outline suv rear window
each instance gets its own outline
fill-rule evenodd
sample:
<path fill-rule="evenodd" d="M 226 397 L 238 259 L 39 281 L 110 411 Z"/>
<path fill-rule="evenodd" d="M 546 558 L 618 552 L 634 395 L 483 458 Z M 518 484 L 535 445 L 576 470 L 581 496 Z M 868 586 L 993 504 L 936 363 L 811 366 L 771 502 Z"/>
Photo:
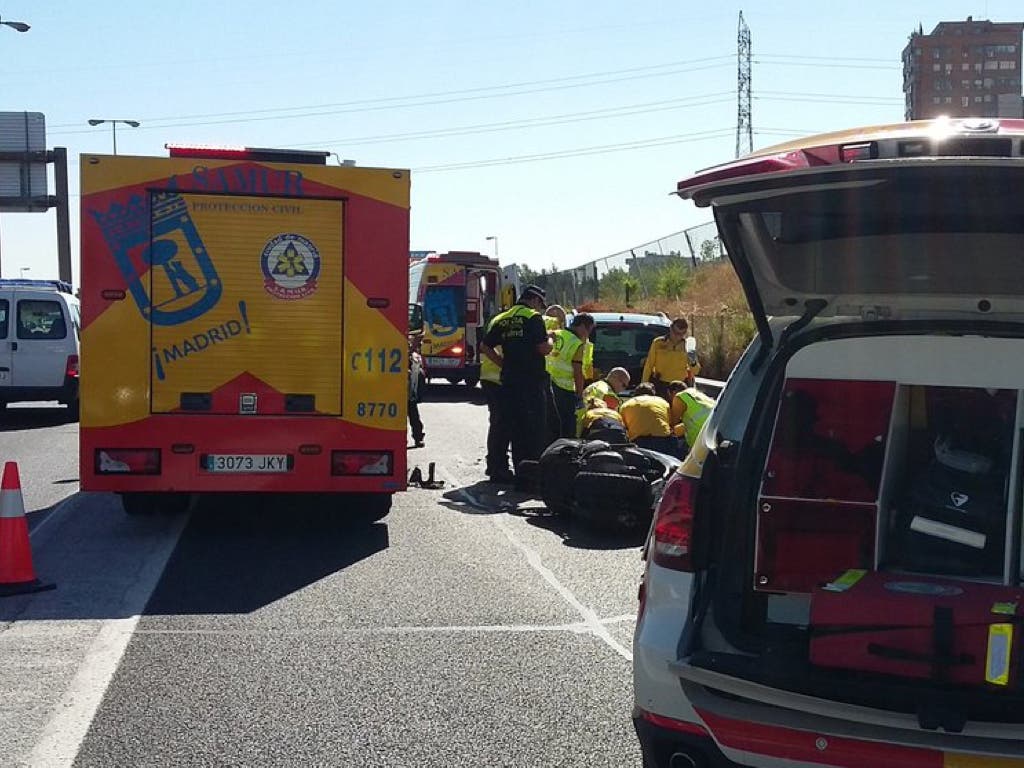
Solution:
<path fill-rule="evenodd" d="M 599 325 L 593 336 L 596 350 L 609 355 L 646 355 L 654 338 L 665 335 L 668 331 L 667 327 L 657 329 L 645 326 L 603 326 Z M 599 337 L 600 343 L 596 341 Z"/>
<path fill-rule="evenodd" d="M 782 288 L 804 293 L 1002 295 L 1019 293 L 1020 254 L 1024 251 L 1024 225 L 1017 192 L 1024 181 L 1024 168 L 985 168 L 982 174 L 974 167 L 952 166 L 863 172 L 825 184 L 798 185 L 728 206 L 740 217 L 744 247 L 753 255 L 761 252 Z"/>
<path fill-rule="evenodd" d="M 17 304 L 17 338 L 25 340 L 53 340 L 67 338 L 67 328 L 60 302 L 47 300 L 19 300 Z"/>

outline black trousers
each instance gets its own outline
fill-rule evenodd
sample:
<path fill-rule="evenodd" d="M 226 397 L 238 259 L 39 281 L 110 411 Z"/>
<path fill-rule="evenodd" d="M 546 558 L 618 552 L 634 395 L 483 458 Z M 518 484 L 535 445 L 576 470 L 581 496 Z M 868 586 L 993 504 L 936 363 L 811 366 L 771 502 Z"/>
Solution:
<path fill-rule="evenodd" d="M 503 407 L 503 415 L 511 437 L 513 465 L 517 468 L 523 460 L 537 460 L 547 444 L 547 402 L 550 395 L 550 381 L 546 378 L 542 380 L 522 380 L 503 382 L 501 386 L 501 399 Z"/>
<path fill-rule="evenodd" d="M 502 403 L 502 392 L 500 384 L 488 381 L 480 381 L 485 397 L 489 416 L 487 439 L 486 471 L 489 476 L 504 474 L 509 471 L 509 460 L 508 456 L 511 440 Z"/>
<path fill-rule="evenodd" d="M 643 436 L 635 438 L 634 443 L 639 447 L 644 448 L 678 458 L 685 458 L 682 454 L 682 446 L 685 442 L 671 436 Z"/>
<path fill-rule="evenodd" d="M 410 398 L 408 402 L 408 417 L 411 428 L 414 441 L 419 443 L 423 438 L 425 433 L 423 423 L 420 416 L 418 406 L 418 401 L 414 398 Z"/>
<path fill-rule="evenodd" d="M 567 438 L 576 438 L 576 418 L 575 414 L 577 398 L 574 391 L 568 391 L 559 386 L 552 384 L 551 389 L 553 393 L 557 415 L 557 423 L 558 437 Z"/>

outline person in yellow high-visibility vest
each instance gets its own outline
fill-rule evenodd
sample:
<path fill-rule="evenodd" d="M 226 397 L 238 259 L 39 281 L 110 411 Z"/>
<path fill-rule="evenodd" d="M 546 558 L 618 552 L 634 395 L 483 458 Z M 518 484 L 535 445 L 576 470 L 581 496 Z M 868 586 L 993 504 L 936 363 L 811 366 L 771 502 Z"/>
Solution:
<path fill-rule="evenodd" d="M 685 318 L 677 317 L 672 321 L 668 335 L 656 338 L 651 342 L 640 381 L 653 384 L 657 394 L 669 401 L 668 384 L 674 380 L 682 380 L 691 386 L 700 371 L 700 365 L 696 358 L 696 354 L 691 358 L 686 349 L 686 340 L 688 332 L 688 324 Z"/>
<path fill-rule="evenodd" d="M 685 440 L 684 455 L 692 449 L 700 430 L 710 414 L 717 401 L 694 387 L 688 387 L 681 381 L 674 381 L 669 384 L 669 390 L 672 394 L 671 407 L 671 421 L 674 433 L 677 437 Z"/>
<path fill-rule="evenodd" d="M 594 356 L 594 342 L 588 339 L 584 346 L 583 366 L 584 378 L 586 382 L 593 382 L 595 379 Z"/>
<path fill-rule="evenodd" d="M 558 304 L 554 304 L 547 307 L 543 315 L 543 319 L 546 330 L 550 333 L 566 327 L 566 310 Z"/>
<path fill-rule="evenodd" d="M 505 415 L 501 397 L 501 369 L 487 355 L 481 355 L 480 368 L 480 379 L 488 410 L 488 429 L 486 441 L 486 465 L 485 472 L 491 482 L 500 483 L 511 483 L 515 476 L 509 466 L 509 453 L 511 442 L 509 427 L 505 422 Z M 486 331 L 490 331 L 492 327 L 515 309 L 512 307 L 494 316 L 487 324 Z M 494 350 L 500 355 L 502 347 L 498 346 Z"/>
<path fill-rule="evenodd" d="M 617 367 L 612 369 L 604 379 L 596 381 L 586 386 L 583 393 L 583 400 L 586 405 L 577 411 L 577 436 L 582 436 L 584 414 L 591 408 L 590 404 L 593 399 L 600 399 L 606 407 L 617 411 L 622 401 L 618 394 L 628 388 L 630 381 L 630 374 L 625 368 Z"/>
<path fill-rule="evenodd" d="M 567 311 L 561 305 L 553 304 L 546 308 L 542 317 L 546 330 L 553 343 L 555 332 L 566 328 Z M 552 388 L 550 386 L 547 391 L 546 414 L 547 433 L 545 437 L 545 445 L 549 444 L 559 437 L 559 425 L 557 409 Z M 549 377 L 551 374 L 551 353 L 549 353 L 545 362 Z"/>
<path fill-rule="evenodd" d="M 558 431 L 559 437 L 574 437 L 576 433 L 576 410 L 581 407 L 585 383 L 583 371 L 583 361 L 584 347 L 595 324 L 593 316 L 587 313 L 579 313 L 574 316 L 569 328 L 555 331 L 552 335 L 553 341 L 553 348 L 547 359 L 547 369 L 550 374 L 559 427 Z"/>
<path fill-rule="evenodd" d="M 545 446 L 546 424 L 546 392 L 550 390 L 550 378 L 545 367 L 545 357 L 553 349 L 540 313 L 546 308 L 545 291 L 537 285 L 528 285 L 522 292 L 512 310 L 491 325 L 480 345 L 480 352 L 500 369 L 502 415 L 511 435 L 513 460 L 516 473 L 523 460 L 537 460 Z"/>

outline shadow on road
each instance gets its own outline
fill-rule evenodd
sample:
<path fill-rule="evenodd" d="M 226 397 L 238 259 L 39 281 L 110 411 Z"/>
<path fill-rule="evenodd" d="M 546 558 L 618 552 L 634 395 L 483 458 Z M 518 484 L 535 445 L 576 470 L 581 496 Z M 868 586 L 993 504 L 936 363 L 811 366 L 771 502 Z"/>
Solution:
<path fill-rule="evenodd" d="M 0 407 L 0 432 L 18 431 L 44 428 L 76 423 L 76 419 L 67 407 L 9 407 L 5 409 Z"/>
<path fill-rule="evenodd" d="M 56 590 L 0 600 L 0 621 L 124 618 L 139 613 L 154 615 L 245 614 L 269 605 L 388 548 L 389 536 L 387 522 L 359 522 L 352 513 L 368 512 L 367 508 L 337 509 L 296 496 L 206 497 L 190 515 L 151 595 L 137 589 L 150 567 L 159 567 L 179 516 L 159 513 L 126 515 L 116 494 L 79 493 L 57 506 L 28 515 L 35 570 L 41 581 L 56 583 Z"/>
<path fill-rule="evenodd" d="M 453 385 L 446 383 L 430 383 L 422 394 L 422 403 L 470 403 L 478 405 L 486 405 L 484 393 L 479 385 L 471 389 L 462 384 Z"/>
<path fill-rule="evenodd" d="M 647 534 L 647 529 L 639 529 L 619 531 L 605 531 L 594 528 L 572 517 L 548 513 L 545 508 L 543 514 L 524 514 L 529 524 L 558 535 L 565 546 L 580 549 L 605 550 L 617 550 L 641 547 Z"/>
<path fill-rule="evenodd" d="M 243 499 L 233 496 L 229 499 L 206 498 L 195 510 L 146 607 L 145 614 L 235 614 L 252 612 L 389 547 L 388 527 L 385 523 L 359 524 L 341 510 L 311 507 L 289 497 L 271 498 L 264 496 Z"/>
<path fill-rule="evenodd" d="M 464 487 L 449 490 L 442 495 L 441 505 L 465 514 L 476 515 L 507 514 L 524 518 L 532 525 L 558 535 L 566 547 L 603 550 L 626 549 L 641 546 L 646 536 L 646 528 L 629 531 L 612 532 L 599 530 L 575 518 L 551 513 L 536 496 L 515 490 L 511 487 L 481 481 Z"/>

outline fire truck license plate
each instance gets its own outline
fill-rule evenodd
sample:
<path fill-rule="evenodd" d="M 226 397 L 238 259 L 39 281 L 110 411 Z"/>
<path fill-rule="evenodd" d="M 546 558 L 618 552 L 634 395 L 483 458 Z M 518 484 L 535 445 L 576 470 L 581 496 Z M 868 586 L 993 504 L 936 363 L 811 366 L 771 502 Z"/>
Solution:
<path fill-rule="evenodd" d="M 219 455 L 205 455 L 203 469 L 209 472 L 234 473 L 280 473 L 288 471 L 288 455 L 261 455 L 221 454 Z"/>

